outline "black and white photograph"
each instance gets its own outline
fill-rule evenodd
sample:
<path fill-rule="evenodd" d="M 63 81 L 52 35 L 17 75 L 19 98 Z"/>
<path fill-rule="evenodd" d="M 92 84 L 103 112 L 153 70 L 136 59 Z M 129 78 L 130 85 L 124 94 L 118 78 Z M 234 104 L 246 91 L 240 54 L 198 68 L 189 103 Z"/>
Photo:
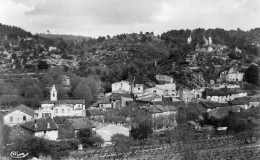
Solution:
<path fill-rule="evenodd" d="M 0 0 L 0 160 L 260 160 L 260 0 L 255 0 Z"/>

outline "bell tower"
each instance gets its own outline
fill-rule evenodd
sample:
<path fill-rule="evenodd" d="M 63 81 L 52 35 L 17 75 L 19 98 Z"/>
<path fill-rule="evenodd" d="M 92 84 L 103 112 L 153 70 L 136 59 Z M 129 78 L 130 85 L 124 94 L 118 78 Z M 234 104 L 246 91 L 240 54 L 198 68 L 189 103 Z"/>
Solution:
<path fill-rule="evenodd" d="M 55 86 L 54 84 L 50 92 L 50 100 L 53 101 L 57 101 L 57 91 L 55 87 Z"/>

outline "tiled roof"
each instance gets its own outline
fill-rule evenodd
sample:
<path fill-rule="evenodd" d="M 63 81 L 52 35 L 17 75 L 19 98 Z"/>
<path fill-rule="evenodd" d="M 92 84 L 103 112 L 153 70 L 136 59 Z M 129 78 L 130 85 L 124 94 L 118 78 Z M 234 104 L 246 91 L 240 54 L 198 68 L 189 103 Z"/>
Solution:
<path fill-rule="evenodd" d="M 230 105 L 227 103 L 222 103 L 212 102 L 206 101 L 204 102 L 198 102 L 200 103 L 206 108 L 214 108 L 221 107 L 221 108 L 225 107 L 229 107 Z"/>
<path fill-rule="evenodd" d="M 121 100 L 121 97 L 130 98 L 131 98 L 131 94 L 123 93 L 112 93 L 111 98 L 113 100 Z"/>
<path fill-rule="evenodd" d="M 245 93 L 246 91 L 239 89 L 234 89 L 226 88 L 216 89 L 206 88 L 205 91 L 206 96 L 226 96 L 232 94 L 234 94 Z"/>
<path fill-rule="evenodd" d="M 107 104 L 111 103 L 109 99 L 107 98 L 103 98 L 97 103 Z"/>
<path fill-rule="evenodd" d="M 22 104 L 12 109 L 6 113 L 6 115 L 11 113 L 17 110 L 18 110 L 27 114 L 33 117 L 34 117 L 34 110 Z"/>
<path fill-rule="evenodd" d="M 238 97 L 239 98 L 235 98 L 233 101 L 229 102 L 233 105 L 239 105 L 248 104 L 250 102 L 259 102 L 260 99 L 256 97 Z"/>
<path fill-rule="evenodd" d="M 58 126 L 57 125 L 51 117 L 45 117 L 47 118 L 43 118 L 35 120 L 21 124 L 21 126 L 27 129 L 35 132 L 40 131 L 56 130 L 58 130 Z M 48 122 L 50 125 L 50 126 L 48 129 L 47 126 Z M 35 123 L 37 124 L 37 128 L 35 128 Z"/>
<path fill-rule="evenodd" d="M 58 100 L 56 101 L 46 100 L 40 103 L 43 104 L 55 104 L 53 105 L 60 104 L 85 104 L 85 100 L 83 99 L 79 100 Z"/>
<path fill-rule="evenodd" d="M 149 106 L 144 106 L 140 107 L 142 108 L 153 114 L 156 113 L 161 113 L 171 111 L 177 111 L 177 110 L 174 106 L 170 106 L 156 105 L 151 105 Z"/>
<path fill-rule="evenodd" d="M 75 136 L 74 129 L 75 129 L 71 123 L 66 119 L 61 123 L 56 125 L 58 125 L 58 139 L 67 139 L 74 138 Z"/>
<path fill-rule="evenodd" d="M 103 115 L 106 113 L 104 111 L 97 109 L 91 109 L 93 110 L 88 110 L 86 111 L 90 114 L 89 115 L 93 116 L 98 115 Z"/>
<path fill-rule="evenodd" d="M 95 126 L 90 122 L 90 120 L 86 118 L 76 118 L 74 119 L 68 119 L 69 122 L 73 125 L 76 130 L 87 128 L 91 128 Z"/>

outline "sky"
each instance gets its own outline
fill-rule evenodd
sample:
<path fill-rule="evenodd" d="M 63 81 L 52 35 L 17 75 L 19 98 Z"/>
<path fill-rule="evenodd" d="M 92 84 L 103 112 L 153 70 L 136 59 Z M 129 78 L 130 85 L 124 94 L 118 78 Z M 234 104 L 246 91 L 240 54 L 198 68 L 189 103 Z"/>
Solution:
<path fill-rule="evenodd" d="M 248 30 L 260 27 L 260 0 L 0 0 L 0 23 L 4 24 L 17 26 L 33 33 L 46 33 L 47 30 L 54 34 L 70 34 L 94 37 L 110 35 L 111 36 L 124 33 L 154 32 L 157 35 L 172 29 L 219 28 L 223 28 L 228 30 L 239 28 L 243 30 Z"/>

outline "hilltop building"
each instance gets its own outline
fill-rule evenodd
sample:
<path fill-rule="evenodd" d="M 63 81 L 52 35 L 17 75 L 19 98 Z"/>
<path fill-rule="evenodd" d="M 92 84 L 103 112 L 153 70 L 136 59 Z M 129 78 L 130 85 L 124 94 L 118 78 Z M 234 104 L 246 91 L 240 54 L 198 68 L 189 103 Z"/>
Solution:
<path fill-rule="evenodd" d="M 220 75 L 220 79 L 222 79 L 226 81 L 227 82 L 239 82 L 243 81 L 243 79 L 244 73 L 239 72 L 238 69 L 234 68 L 231 68 L 227 71 L 221 72 Z"/>

